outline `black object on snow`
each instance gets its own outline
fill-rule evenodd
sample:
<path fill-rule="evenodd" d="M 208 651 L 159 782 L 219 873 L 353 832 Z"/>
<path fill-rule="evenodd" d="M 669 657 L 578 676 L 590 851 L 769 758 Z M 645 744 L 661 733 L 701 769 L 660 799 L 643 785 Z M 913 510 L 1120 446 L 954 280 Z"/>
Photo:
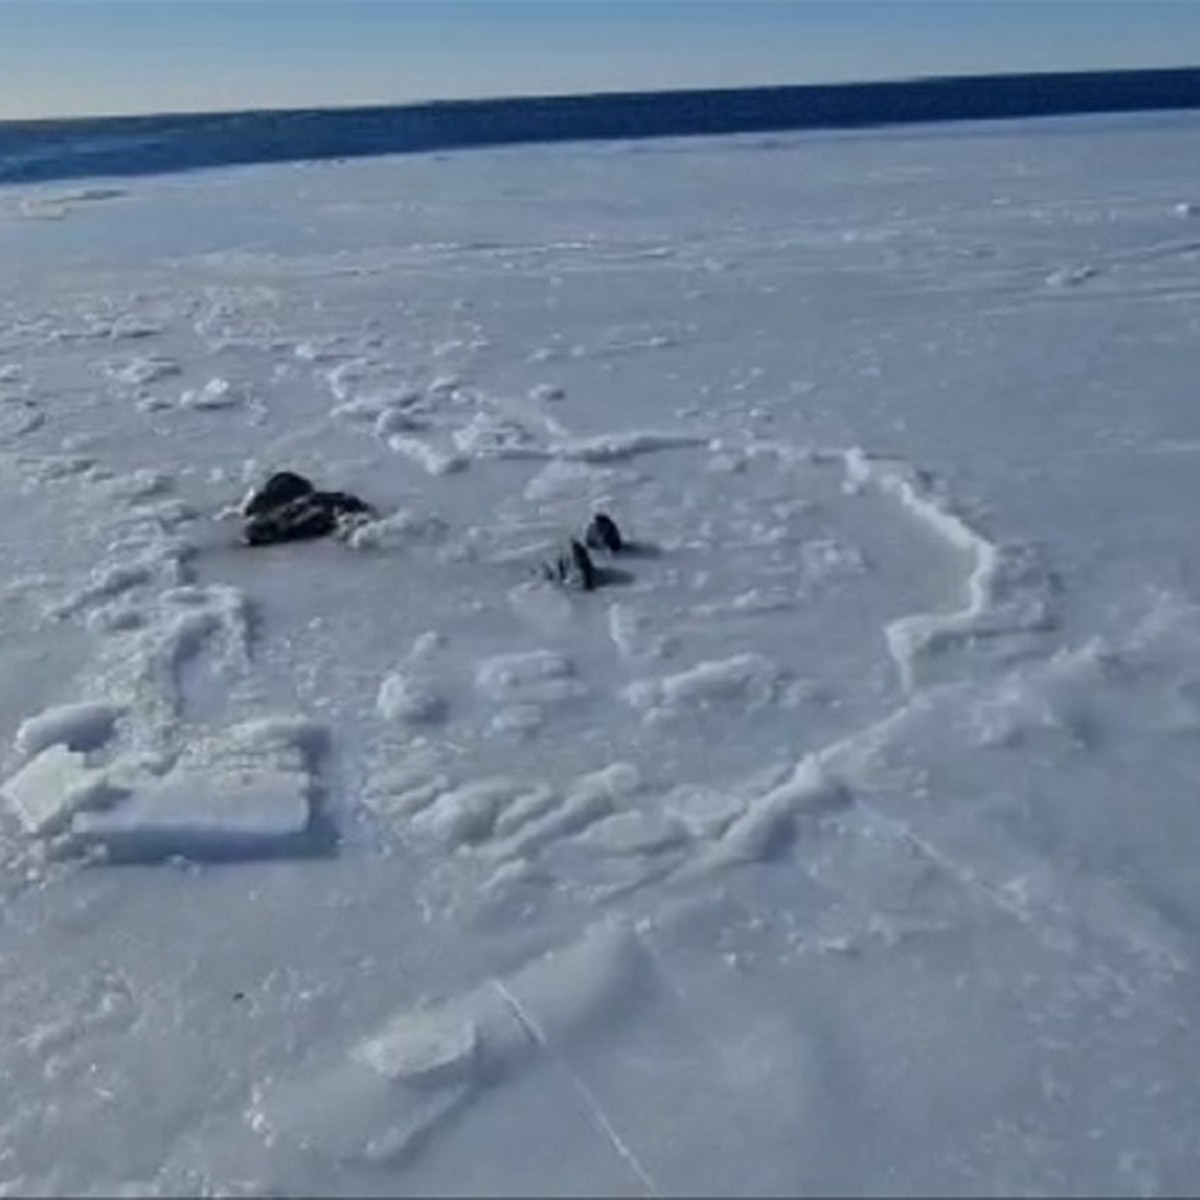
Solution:
<path fill-rule="evenodd" d="M 338 491 L 329 492 L 323 491 L 312 492 L 311 499 L 316 503 L 335 509 L 338 515 L 360 515 L 369 516 L 375 513 L 373 506 L 350 493 Z"/>
<path fill-rule="evenodd" d="M 242 514 L 247 517 L 253 517 L 314 493 L 314 485 L 306 478 L 289 471 L 283 471 L 271 475 L 261 489 L 250 494 L 242 504 Z"/>
<path fill-rule="evenodd" d="M 623 538 L 615 522 L 606 513 L 598 512 L 593 516 L 586 529 L 584 539 L 587 547 L 594 549 L 602 549 L 614 554 L 619 553 L 624 547 Z"/>
<path fill-rule="evenodd" d="M 571 588 L 584 591 L 594 590 L 599 582 L 597 571 L 587 550 L 579 541 L 571 538 L 566 548 L 550 562 L 543 565 L 543 576 L 552 582 Z"/>
<path fill-rule="evenodd" d="M 319 538 L 334 532 L 337 524 L 337 513 L 332 507 L 314 501 L 314 493 L 259 513 L 247 520 L 244 527 L 244 538 L 249 545 L 264 545 L 296 540 Z"/>
<path fill-rule="evenodd" d="M 262 489 L 252 494 L 243 504 L 242 511 L 246 519 L 243 530 L 245 540 L 250 546 L 318 538 L 337 532 L 347 517 L 373 515 L 373 507 L 351 493 L 316 491 L 308 479 L 287 471 L 272 475 Z"/>

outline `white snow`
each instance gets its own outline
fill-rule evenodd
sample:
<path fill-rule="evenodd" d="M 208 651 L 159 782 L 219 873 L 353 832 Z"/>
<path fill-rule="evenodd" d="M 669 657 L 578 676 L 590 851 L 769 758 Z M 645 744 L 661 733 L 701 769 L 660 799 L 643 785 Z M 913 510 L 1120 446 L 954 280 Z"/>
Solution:
<path fill-rule="evenodd" d="M 1200 959 L 1200 557 L 1194 553 L 1200 355 L 1194 195 L 1200 126 L 1184 114 L 796 135 L 497 149 L 5 189 L 0 219 L 0 1009 L 0 1194 L 1188 1194 L 1199 1176 L 1200 1036 L 1193 985 Z M 362 496 L 380 514 L 338 538 L 251 549 L 239 540 L 238 495 L 280 469 Z M 591 594 L 554 588 L 536 570 L 603 509 L 627 537 Z"/>
<path fill-rule="evenodd" d="M 72 821 L 71 832 L 85 843 L 102 845 L 110 855 L 127 859 L 154 859 L 174 855 L 191 858 L 221 858 L 295 842 L 306 830 L 310 818 L 307 777 L 300 773 L 268 770 L 235 772 L 221 768 L 203 771 L 180 770 L 138 788 L 130 798 L 106 811 L 80 814 Z"/>
<path fill-rule="evenodd" d="M 565 460 L 589 463 L 603 463 L 621 460 L 656 451 L 683 448 L 700 444 L 702 440 L 696 436 L 646 430 L 581 438 L 565 439 L 551 445 L 545 453 L 549 456 Z"/>
<path fill-rule="evenodd" d="M 476 674 L 476 688 L 485 697 L 499 702 L 556 703 L 584 695 L 584 687 L 575 677 L 571 662 L 564 656 L 549 650 L 535 650 L 526 653 L 495 656 L 481 663 Z"/>
<path fill-rule="evenodd" d="M 352 528 L 348 540 L 351 546 L 360 549 L 397 550 L 414 543 L 437 542 L 445 538 L 447 532 L 446 523 L 434 514 L 415 511 L 411 509 L 400 509 L 384 517 L 365 521 Z"/>
<path fill-rule="evenodd" d="M 650 617 L 630 604 L 617 602 L 610 605 L 608 611 L 609 634 L 620 655 L 629 660 L 662 658 L 669 652 L 671 644 L 669 637 L 654 632 Z M 655 691 L 652 687 L 647 698 L 653 700 Z"/>
<path fill-rule="evenodd" d="M 434 1082 L 455 1076 L 470 1075 L 479 1044 L 478 1030 L 471 1020 L 465 1018 L 455 1019 L 443 1012 L 418 1012 L 397 1017 L 383 1032 L 356 1046 L 351 1054 L 388 1079 Z"/>
<path fill-rule="evenodd" d="M 778 673 L 775 663 L 762 654 L 746 653 L 722 660 L 701 662 L 685 671 L 655 679 L 640 680 L 626 688 L 626 697 L 635 708 L 645 711 L 648 717 L 663 715 L 675 710 L 724 704 L 732 704 L 739 708 L 759 707 L 773 700 Z"/>
<path fill-rule="evenodd" d="M 240 406 L 246 401 L 245 389 L 222 377 L 214 377 L 198 388 L 184 390 L 179 399 L 181 407 L 205 410 L 217 410 Z"/>
<path fill-rule="evenodd" d="M 445 702 L 431 682 L 399 670 L 385 677 L 380 686 L 377 703 L 381 715 L 388 719 L 421 723 L 439 720 L 444 713 Z"/>
<path fill-rule="evenodd" d="M 463 469 L 468 463 L 468 457 L 458 452 L 440 449 L 418 438 L 397 434 L 387 437 L 387 444 L 396 453 L 404 456 L 419 465 L 429 474 L 435 476 L 447 475 Z"/>
<path fill-rule="evenodd" d="M 180 375 L 181 369 L 178 363 L 171 359 L 156 355 L 135 355 L 125 359 L 115 360 L 105 364 L 105 370 L 114 381 L 136 387 L 141 387 Z"/>
<path fill-rule="evenodd" d="M 966 553 L 974 564 L 966 583 L 966 603 L 961 609 L 945 614 L 913 614 L 889 623 L 884 634 L 906 687 L 912 687 L 917 656 L 948 640 L 1046 629 L 1054 620 L 1054 581 L 1033 548 L 1024 544 L 997 545 L 976 531 L 945 504 L 929 494 L 911 468 L 875 464 L 857 448 L 847 454 L 847 481 L 856 489 L 873 482 L 897 499 L 951 548 Z"/>
<path fill-rule="evenodd" d="M 56 706 L 31 716 L 20 723 L 14 741 L 15 747 L 22 755 L 33 757 L 48 747 L 57 743 L 64 743 L 72 749 L 82 751 L 94 749 L 108 740 L 112 733 L 115 722 L 123 714 L 120 707 L 101 702 L 82 702 Z"/>
<path fill-rule="evenodd" d="M 0 794 L 27 832 L 37 836 L 61 828 L 77 811 L 106 797 L 110 789 L 103 773 L 89 767 L 83 754 L 56 743 L 47 747 L 5 782 Z"/>

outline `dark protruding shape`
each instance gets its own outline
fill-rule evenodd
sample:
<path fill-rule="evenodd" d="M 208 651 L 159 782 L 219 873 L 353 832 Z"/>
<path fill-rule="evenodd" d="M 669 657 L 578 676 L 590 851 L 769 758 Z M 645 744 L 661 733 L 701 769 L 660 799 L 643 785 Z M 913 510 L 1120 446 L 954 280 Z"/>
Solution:
<path fill-rule="evenodd" d="M 318 492 L 298 498 L 274 508 L 260 512 L 246 521 L 244 528 L 245 541 L 250 545 L 262 545 L 323 537 L 336 530 L 338 513 L 335 508 L 317 501 Z"/>
<path fill-rule="evenodd" d="M 357 514 L 372 515 L 375 510 L 371 505 L 352 494 L 338 491 L 334 492 L 317 491 L 312 493 L 311 499 L 315 502 L 335 510 L 338 515 L 347 514 Z"/>
<path fill-rule="evenodd" d="M 622 536 L 615 522 L 605 512 L 598 512 L 593 516 L 586 529 L 584 539 L 587 546 L 593 549 L 602 549 L 614 554 L 619 553 L 624 545 Z"/>
<path fill-rule="evenodd" d="M 577 540 L 571 539 L 565 549 L 550 562 L 543 565 L 542 572 L 549 581 L 571 588 L 584 591 L 594 590 L 598 583 L 598 573 L 586 548 Z"/>
<path fill-rule="evenodd" d="M 300 498 L 311 495 L 315 490 L 313 484 L 305 477 L 289 471 L 282 471 L 271 475 L 263 486 L 246 499 L 242 507 L 242 514 L 247 517 L 254 517 L 295 501 Z"/>
<path fill-rule="evenodd" d="M 353 494 L 337 491 L 317 491 L 306 478 L 286 471 L 272 475 L 262 489 L 250 496 L 243 506 L 245 521 L 243 529 L 245 541 L 251 546 L 318 538 L 339 532 L 347 518 L 374 515 L 373 507 Z"/>
<path fill-rule="evenodd" d="M 573 574 L 578 581 L 577 586 L 586 591 L 593 590 L 597 584 L 597 573 L 588 550 L 577 540 L 571 538 L 569 546 Z"/>

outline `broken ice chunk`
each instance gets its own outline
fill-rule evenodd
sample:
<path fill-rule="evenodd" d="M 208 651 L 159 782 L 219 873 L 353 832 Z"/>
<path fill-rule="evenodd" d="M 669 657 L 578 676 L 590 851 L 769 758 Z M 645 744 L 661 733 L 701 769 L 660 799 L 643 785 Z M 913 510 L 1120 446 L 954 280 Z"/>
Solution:
<path fill-rule="evenodd" d="M 55 832 L 83 809 L 103 804 L 120 794 L 110 783 L 104 771 L 87 766 L 84 754 L 73 751 L 60 743 L 54 743 L 32 759 L 0 788 L 0 793 L 27 833 L 38 836 Z"/>
<path fill-rule="evenodd" d="M 250 772 L 222 769 L 210 771 L 180 770 L 142 786 L 120 807 L 97 813 L 80 813 L 72 823 L 72 831 L 82 839 L 102 845 L 116 857 L 141 861 L 175 855 L 193 858 L 218 859 L 283 848 L 305 834 L 309 823 L 309 777 L 304 773 L 272 770 Z"/>
<path fill-rule="evenodd" d="M 388 1079 L 410 1082 L 440 1082 L 470 1077 L 478 1047 L 478 1032 L 475 1023 L 463 1016 L 435 1009 L 406 1013 L 395 1019 L 380 1033 L 355 1047 L 352 1056 Z"/>

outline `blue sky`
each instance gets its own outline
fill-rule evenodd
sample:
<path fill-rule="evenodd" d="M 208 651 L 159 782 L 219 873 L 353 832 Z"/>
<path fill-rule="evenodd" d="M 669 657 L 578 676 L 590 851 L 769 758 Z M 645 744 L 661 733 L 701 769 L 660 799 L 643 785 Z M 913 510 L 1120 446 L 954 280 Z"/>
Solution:
<path fill-rule="evenodd" d="M 853 80 L 935 74 L 1200 64 L 1200 0 L 0 0 L 0 119 L 36 116 L 405 102 L 430 98 Z"/>

